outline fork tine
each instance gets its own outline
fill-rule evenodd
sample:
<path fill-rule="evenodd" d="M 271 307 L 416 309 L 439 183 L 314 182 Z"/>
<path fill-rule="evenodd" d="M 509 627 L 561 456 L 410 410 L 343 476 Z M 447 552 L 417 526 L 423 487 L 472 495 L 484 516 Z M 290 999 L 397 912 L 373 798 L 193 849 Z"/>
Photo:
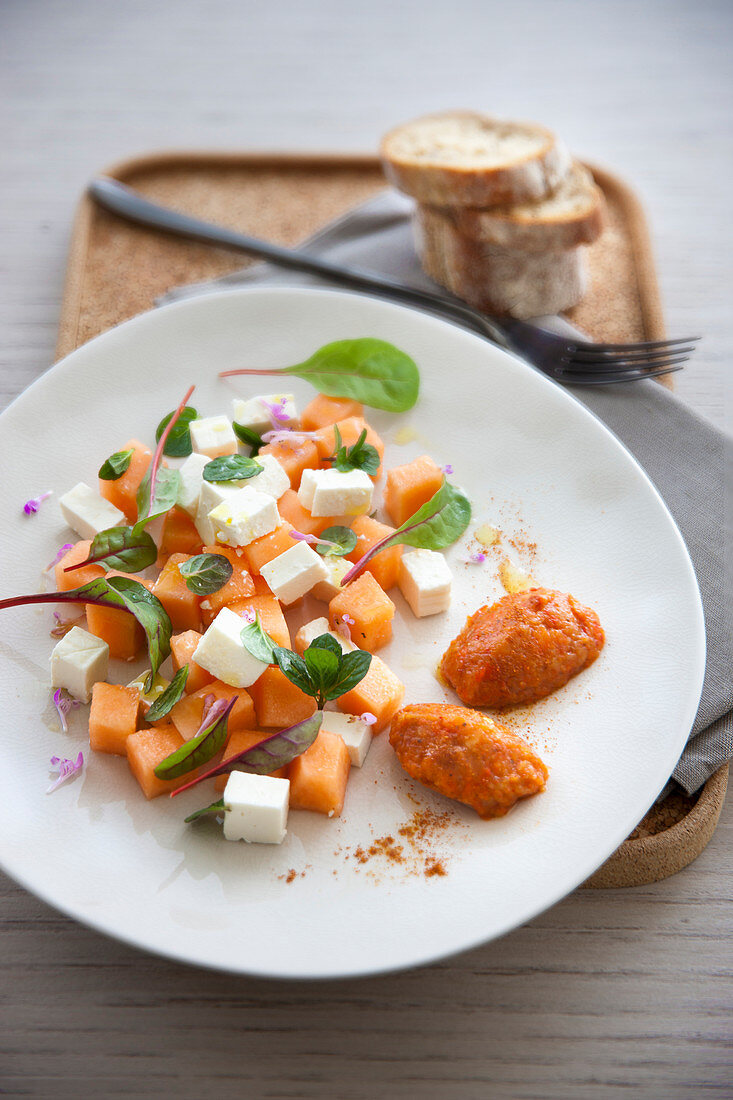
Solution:
<path fill-rule="evenodd" d="M 584 373 L 575 369 L 567 371 L 557 368 L 552 375 L 559 381 L 568 384 L 595 385 L 607 385 L 628 382 L 633 382 L 661 376 L 679 371 L 683 369 L 681 365 L 677 365 L 654 370 L 641 372 L 623 371 L 612 374 L 593 372 Z"/>
<path fill-rule="evenodd" d="M 624 361 L 635 362 L 647 362 L 651 364 L 656 360 L 661 360 L 672 354 L 677 355 L 688 354 L 694 352 L 694 345 L 680 347 L 652 349 L 643 348 L 618 354 L 598 351 L 593 352 L 581 350 L 571 354 L 566 361 L 577 363 L 601 363 L 605 361 L 618 362 Z"/>
<path fill-rule="evenodd" d="M 630 372 L 636 371 L 642 374 L 647 373 L 651 370 L 662 369 L 684 363 L 688 361 L 689 356 L 670 356 L 665 359 L 648 362 L 644 361 L 628 361 L 620 358 L 615 360 L 609 356 L 608 360 L 589 363 L 581 363 L 569 362 L 565 365 L 570 369 L 574 369 L 581 373 L 592 373 L 596 374 Z"/>
<path fill-rule="evenodd" d="M 674 345 L 683 344 L 693 344 L 701 340 L 700 336 L 665 340 L 630 343 L 597 343 L 580 341 L 573 343 L 568 343 L 568 351 L 611 351 L 628 352 L 645 349 L 666 348 L 672 349 Z"/>

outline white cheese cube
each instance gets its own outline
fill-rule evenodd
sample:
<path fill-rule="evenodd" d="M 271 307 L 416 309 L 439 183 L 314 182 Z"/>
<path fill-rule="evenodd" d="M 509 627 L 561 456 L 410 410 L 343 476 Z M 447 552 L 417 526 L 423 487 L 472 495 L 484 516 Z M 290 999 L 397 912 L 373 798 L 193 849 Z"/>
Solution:
<path fill-rule="evenodd" d="M 214 541 L 214 527 L 209 518 L 210 512 L 219 505 L 228 500 L 241 488 L 246 485 L 246 481 L 226 482 L 219 483 L 202 480 L 195 523 L 204 545 L 212 545 Z M 206 462 L 211 461 L 206 457 Z"/>
<path fill-rule="evenodd" d="M 245 546 L 262 536 L 274 531 L 281 521 L 276 502 L 273 497 L 250 488 L 246 487 L 238 490 L 211 511 L 207 515 L 212 527 L 215 541 L 232 547 Z"/>
<path fill-rule="evenodd" d="M 328 602 L 341 592 L 341 582 L 348 571 L 352 568 L 354 563 L 342 556 L 325 555 L 323 559 L 327 572 L 327 578 L 314 586 L 311 594 L 317 599 Z"/>
<path fill-rule="evenodd" d="M 309 472 L 305 470 L 299 490 L 299 500 L 315 517 L 326 516 L 354 516 L 368 513 L 371 508 L 374 485 L 368 475 L 363 470 L 354 470 L 343 472 L 333 469 L 312 471 L 313 477 L 306 479 L 305 474 Z"/>
<path fill-rule="evenodd" d="M 256 461 L 263 466 L 262 472 L 243 483 L 256 490 L 271 496 L 277 501 L 290 487 L 290 479 L 283 468 L 274 456 L 267 454 L 257 456 Z"/>
<path fill-rule="evenodd" d="M 260 572 L 275 596 L 283 603 L 290 604 L 304 595 L 318 582 L 326 579 L 327 573 L 323 558 L 314 551 L 304 541 L 298 543 L 262 566 Z"/>
<path fill-rule="evenodd" d="M 100 532 L 116 526 L 126 526 L 128 522 L 124 514 L 96 491 L 81 481 L 72 489 L 59 498 L 59 504 L 64 518 L 69 526 L 83 539 L 92 539 Z"/>
<path fill-rule="evenodd" d="M 241 633 L 246 624 L 246 620 L 225 606 L 217 615 L 200 640 L 193 654 L 193 660 L 217 679 L 235 687 L 247 687 L 254 683 L 268 667 L 267 663 L 260 661 L 247 650 L 242 641 Z"/>
<path fill-rule="evenodd" d="M 238 440 L 235 434 L 230 420 L 223 416 L 218 416 L 193 420 L 190 425 L 191 440 L 194 451 L 206 455 L 210 459 L 225 455 L 238 453 Z"/>
<path fill-rule="evenodd" d="M 280 844 L 286 836 L 289 801 L 289 780 L 270 776 L 233 771 L 230 775 L 224 790 L 224 835 L 227 840 L 243 840 L 250 843 L 261 843 Z"/>
<path fill-rule="evenodd" d="M 327 618 L 321 617 L 303 625 L 296 633 L 294 645 L 297 652 L 301 654 L 310 646 L 315 639 L 324 634 L 328 634 L 335 638 L 344 653 L 353 651 L 358 648 L 349 640 L 331 629 Z"/>
<path fill-rule="evenodd" d="M 372 743 L 371 727 L 358 716 L 346 714 L 336 711 L 325 711 L 320 730 L 335 734 L 341 737 L 349 753 L 351 764 L 358 767 L 362 765 Z"/>
<path fill-rule="evenodd" d="M 449 568 L 442 554 L 426 549 L 417 549 L 405 555 L 401 559 L 398 583 L 402 593 L 416 617 L 420 618 L 446 611 L 450 605 L 452 576 Z"/>
<path fill-rule="evenodd" d="M 63 688 L 76 698 L 86 703 L 90 701 L 93 685 L 97 682 L 106 680 L 108 674 L 109 650 L 108 644 L 82 628 L 75 626 L 55 646 L 50 657 L 52 685 L 57 688 Z"/>
<path fill-rule="evenodd" d="M 203 469 L 210 460 L 207 455 L 192 452 L 186 459 L 179 469 L 180 479 L 180 486 L 178 494 L 177 504 L 193 518 L 196 519 L 203 482 Z"/>
<path fill-rule="evenodd" d="M 235 422 L 260 435 L 272 430 L 284 430 L 299 426 L 299 419 L 293 394 L 278 393 L 257 396 L 247 400 L 235 399 L 233 403 L 233 418 Z M 282 412 L 274 423 L 269 410 L 264 402 L 277 406 Z"/>

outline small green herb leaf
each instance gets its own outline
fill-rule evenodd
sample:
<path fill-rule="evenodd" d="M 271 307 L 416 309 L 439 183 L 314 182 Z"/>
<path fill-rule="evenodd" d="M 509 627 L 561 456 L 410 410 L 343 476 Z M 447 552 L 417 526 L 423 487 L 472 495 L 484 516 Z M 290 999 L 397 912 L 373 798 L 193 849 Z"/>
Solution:
<path fill-rule="evenodd" d="M 151 724 L 158 721 L 170 712 L 183 695 L 189 672 L 189 665 L 183 665 L 178 671 L 171 682 L 150 707 L 145 716 L 145 721 Z"/>
<path fill-rule="evenodd" d="M 342 557 L 347 555 L 356 548 L 358 539 L 356 533 L 350 528 L 342 526 L 332 526 L 323 531 L 314 545 L 316 552 L 326 557 Z"/>
<path fill-rule="evenodd" d="M 143 528 L 136 525 L 134 528 L 126 527 L 111 528 L 98 533 L 92 541 L 88 557 L 85 561 L 66 568 L 65 572 L 73 571 L 89 564 L 104 563 L 106 569 L 113 569 L 128 573 L 136 573 L 153 564 L 157 560 L 158 549 L 152 538 Z"/>
<path fill-rule="evenodd" d="M 264 442 L 259 434 L 243 425 L 234 422 L 232 426 L 235 433 L 240 442 L 252 448 L 251 454 L 253 458 L 258 454 L 261 447 L 264 446 Z"/>
<path fill-rule="evenodd" d="M 365 651 L 355 650 L 342 655 L 337 678 L 325 692 L 325 700 L 334 700 L 349 692 L 361 682 L 368 672 L 372 658 L 371 654 Z"/>
<path fill-rule="evenodd" d="M 303 655 L 307 670 L 317 698 L 327 698 L 329 690 L 338 678 L 341 658 L 341 653 L 336 654 L 329 648 L 324 648 L 309 646 L 305 651 Z"/>
<path fill-rule="evenodd" d="M 379 453 L 373 445 L 366 443 L 367 432 L 365 428 L 361 433 L 355 444 L 349 448 L 342 444 L 338 426 L 334 426 L 337 437 L 335 454 L 332 460 L 333 467 L 341 472 L 348 472 L 355 469 L 361 470 L 369 475 L 376 475 L 380 467 L 380 460 Z"/>
<path fill-rule="evenodd" d="M 184 819 L 184 823 L 190 823 L 200 819 L 208 815 L 219 815 L 225 812 L 226 808 L 223 798 L 207 806 L 194 812 Z"/>
<path fill-rule="evenodd" d="M 244 627 L 241 632 L 241 639 L 246 649 L 258 660 L 269 665 L 274 663 L 275 659 L 273 654 L 276 644 L 270 636 L 262 629 L 259 613 L 256 613 L 255 620 Z"/>
<path fill-rule="evenodd" d="M 272 649 L 274 661 L 290 682 L 306 694 L 314 697 L 317 693 L 313 685 L 304 659 L 289 649 L 276 646 Z"/>
<path fill-rule="evenodd" d="M 244 480 L 251 478 L 262 472 L 263 466 L 254 459 L 240 455 L 226 455 L 215 458 L 206 465 L 203 470 L 203 476 L 204 480 L 215 483 Z"/>
<path fill-rule="evenodd" d="M 204 596 L 220 590 L 231 578 L 233 571 L 232 563 L 223 555 L 207 553 L 195 555 L 179 565 L 179 571 L 184 578 L 188 588 L 197 595 Z"/>
<path fill-rule="evenodd" d="M 178 778 L 211 760 L 223 747 L 227 738 L 227 723 L 229 715 L 236 702 L 236 696 L 228 700 L 218 700 L 213 703 L 205 718 L 206 723 L 196 735 L 155 767 L 154 774 L 160 779 L 171 779 Z"/>
<path fill-rule="evenodd" d="M 180 474 L 177 470 L 161 466 L 157 471 L 154 498 L 152 504 L 150 500 L 151 478 L 152 464 L 139 486 L 136 496 L 138 508 L 138 523 L 144 520 L 149 521 L 170 510 L 176 503 L 181 483 Z"/>
<path fill-rule="evenodd" d="M 197 409 L 186 405 L 181 411 L 166 441 L 163 453 L 169 457 L 186 457 L 192 453 L 192 445 L 190 431 L 190 423 L 198 417 Z M 160 441 L 164 431 L 175 413 L 171 412 L 161 420 L 156 431 L 156 442 Z"/>
<path fill-rule="evenodd" d="M 319 636 L 310 643 L 309 649 L 319 649 L 328 650 L 340 657 L 343 651 L 337 639 L 331 634 L 327 633 Z"/>
<path fill-rule="evenodd" d="M 98 475 L 101 480 L 112 481 L 119 479 L 126 471 L 129 467 L 134 451 L 130 449 L 113 453 L 102 465 L 99 470 Z"/>

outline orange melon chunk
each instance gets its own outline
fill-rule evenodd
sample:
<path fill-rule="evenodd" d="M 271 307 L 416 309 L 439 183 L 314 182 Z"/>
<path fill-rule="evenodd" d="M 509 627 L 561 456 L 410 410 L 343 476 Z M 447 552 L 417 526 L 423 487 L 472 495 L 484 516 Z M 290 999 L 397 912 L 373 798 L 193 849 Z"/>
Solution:
<path fill-rule="evenodd" d="M 54 568 L 55 581 L 57 590 L 63 592 L 78 587 L 104 575 L 104 569 L 101 565 L 95 564 L 87 565 L 69 572 L 64 572 L 67 567 L 78 564 L 86 560 L 89 555 L 92 540 L 81 540 L 72 546 Z M 75 605 L 81 608 L 82 604 Z"/>
<path fill-rule="evenodd" d="M 356 443 L 363 430 L 367 430 L 366 442 L 375 447 L 379 455 L 380 467 L 376 475 L 373 475 L 372 480 L 376 480 L 381 472 L 381 464 L 384 454 L 384 444 L 381 438 L 367 423 L 362 417 L 352 416 L 337 422 L 343 445 L 350 447 Z M 319 430 L 314 441 L 317 448 L 321 464 L 330 465 L 324 461 L 335 453 L 336 445 L 334 426 L 332 425 Z"/>
<path fill-rule="evenodd" d="M 192 556 L 202 552 L 202 541 L 197 529 L 190 516 L 181 508 L 175 506 L 166 513 L 163 523 L 160 545 L 159 561 L 161 565 L 171 554 L 178 553 Z"/>
<path fill-rule="evenodd" d="M 357 547 L 347 556 L 354 564 L 377 543 L 394 533 L 394 529 L 387 526 L 366 515 L 355 517 L 351 526 L 357 537 Z M 380 551 L 365 568 L 377 581 L 382 589 L 386 591 L 398 583 L 400 563 L 403 552 L 402 544 Z"/>
<path fill-rule="evenodd" d="M 440 489 L 443 481 L 443 472 L 428 455 L 423 455 L 404 465 L 392 468 L 387 472 L 383 498 L 385 508 L 395 526 L 399 527 L 409 518 Z"/>
<path fill-rule="evenodd" d="M 90 632 L 108 644 L 110 658 L 125 660 L 134 660 L 145 643 L 145 635 L 143 629 L 132 614 L 122 609 L 89 603 L 86 606 L 87 627 Z M 120 575 L 111 573 L 106 575 Z"/>
<path fill-rule="evenodd" d="M 130 734 L 126 740 L 126 752 L 129 766 L 147 799 L 151 799 L 170 792 L 187 781 L 192 773 L 173 780 L 163 780 L 154 775 L 154 768 L 179 748 L 183 743 L 183 739 L 172 724 L 141 730 Z"/>
<path fill-rule="evenodd" d="M 136 521 L 138 514 L 136 498 L 137 491 L 146 473 L 152 459 L 152 451 L 137 439 L 131 439 L 118 450 L 134 450 L 129 467 L 121 477 L 112 481 L 99 480 L 99 490 L 101 495 L 116 507 L 122 511 L 132 524 Z"/>
<path fill-rule="evenodd" d="M 184 695 L 170 712 L 170 718 L 183 739 L 190 740 L 200 729 L 205 698 L 210 695 L 216 699 L 230 699 L 235 696 L 237 700 L 229 715 L 227 728 L 229 737 L 237 730 L 251 729 L 257 724 L 254 707 L 249 693 L 241 688 L 235 688 L 220 681 L 215 680 L 190 695 Z"/>
<path fill-rule="evenodd" d="M 202 546 L 202 553 L 216 554 L 226 557 L 232 565 L 233 569 L 230 579 L 221 589 L 204 597 L 200 602 L 202 620 L 205 626 L 209 626 L 222 608 L 231 606 L 233 602 L 253 595 L 256 590 L 243 553 L 239 553 L 237 548 L 228 547 L 218 544 L 214 546 Z"/>
<path fill-rule="evenodd" d="M 152 588 L 153 593 L 161 603 L 170 617 L 174 630 L 178 631 L 197 630 L 201 624 L 200 597 L 189 589 L 178 566 L 189 560 L 190 555 L 174 553 L 169 558 Z"/>
<path fill-rule="evenodd" d="M 258 613 L 263 630 L 271 637 L 276 644 L 284 648 L 291 648 L 289 630 L 280 603 L 268 589 L 268 594 L 257 594 L 242 600 L 234 601 L 230 606 L 231 610 L 238 614 L 243 616 L 247 613 Z"/>
<path fill-rule="evenodd" d="M 254 730 L 239 730 L 232 734 L 227 744 L 223 760 L 234 756 L 252 747 L 271 735 L 271 731 L 265 733 Z M 229 777 L 228 774 L 223 774 L 215 778 L 215 790 L 223 790 Z M 268 774 L 278 778 L 287 778 L 287 768 L 281 768 Z"/>
<path fill-rule="evenodd" d="M 392 622 L 395 612 L 395 605 L 382 589 L 371 573 L 364 572 L 329 602 L 329 616 L 332 629 L 344 622 L 349 627 L 352 642 L 362 649 L 373 652 L 387 644 L 392 638 Z"/>
<path fill-rule="evenodd" d="M 128 736 L 137 731 L 140 708 L 140 695 L 137 689 L 99 681 L 93 686 L 89 720 L 90 747 L 95 751 L 126 756 L 126 743 Z"/>
<path fill-rule="evenodd" d="M 208 684 L 213 682 L 214 678 L 211 674 L 193 661 L 193 653 L 201 640 L 202 634 L 194 630 L 188 631 L 172 636 L 170 645 L 172 662 L 174 672 L 178 672 L 182 666 L 187 665 L 189 670 L 184 693 L 191 694 Z"/>
<path fill-rule="evenodd" d="M 330 816 L 338 816 L 342 811 L 350 766 L 349 754 L 340 736 L 322 730 L 308 750 L 293 760 L 289 767 L 290 790 L 290 808 L 310 810 Z"/>
<path fill-rule="evenodd" d="M 284 441 L 267 445 L 260 450 L 260 454 L 271 454 L 281 465 L 289 477 L 291 488 L 298 489 L 304 468 L 314 469 L 318 468 L 319 462 L 318 452 L 315 444 L 310 440 L 303 440 L 296 435 L 293 440 Z"/>
<path fill-rule="evenodd" d="M 278 500 L 278 509 L 282 518 L 294 529 L 302 533 L 319 536 L 328 526 L 332 525 L 332 520 L 328 517 L 313 517 L 310 512 L 303 507 L 295 491 L 290 489 Z"/>
<path fill-rule="evenodd" d="M 297 544 L 295 540 L 291 538 L 289 532 L 293 529 L 291 523 L 281 523 L 274 531 L 259 538 L 243 548 L 244 557 L 252 574 L 260 574 L 261 567 Z"/>
<path fill-rule="evenodd" d="M 319 394 L 304 408 L 301 419 L 302 429 L 306 431 L 314 431 L 350 417 L 363 417 L 364 406 L 359 402 L 348 398 L 327 396 Z"/>
<path fill-rule="evenodd" d="M 286 678 L 279 668 L 270 666 L 249 689 L 255 708 L 258 726 L 269 728 L 286 728 L 310 717 L 317 709 L 314 699 L 306 695 Z"/>
<path fill-rule="evenodd" d="M 348 714 L 360 715 L 366 711 L 377 717 L 377 721 L 372 727 L 372 732 L 376 734 L 385 728 L 402 705 L 405 691 L 405 685 L 378 656 L 373 656 L 369 669 L 366 675 L 356 687 L 338 699 L 337 704 L 340 710 Z"/>

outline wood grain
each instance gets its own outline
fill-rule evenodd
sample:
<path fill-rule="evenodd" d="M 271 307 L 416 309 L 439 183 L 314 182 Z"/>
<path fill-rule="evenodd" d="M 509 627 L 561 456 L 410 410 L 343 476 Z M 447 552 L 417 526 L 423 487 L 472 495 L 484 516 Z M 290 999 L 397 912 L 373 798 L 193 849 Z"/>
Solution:
<path fill-rule="evenodd" d="M 0 6 L 0 132 L 3 154 L 0 283 L 0 405 L 5 405 L 52 362 L 71 219 L 84 183 L 101 165 L 158 147 L 369 149 L 391 124 L 429 110 L 466 105 L 545 122 L 562 133 L 577 154 L 612 168 L 643 195 L 654 239 L 669 332 L 704 332 L 704 344 L 677 384 L 677 392 L 718 423 L 733 424 L 733 404 L 725 384 L 731 342 L 730 297 L 733 257 L 726 229 L 733 150 L 729 125 L 732 7 L 722 0 L 597 1 L 455 0 L 450 6 L 380 0 L 346 6 L 336 0 L 256 5 L 234 0 L 128 0 L 124 5 L 108 0 L 8 0 Z M 102 1097 L 392 1098 L 565 1100 L 732 1097 L 730 1043 L 733 814 L 730 797 L 717 832 L 698 860 L 671 880 L 630 891 L 577 892 L 521 930 L 461 957 L 404 975 L 319 985 L 254 981 L 181 967 L 116 944 L 54 912 L 7 879 L 2 886 L 3 967 L 0 1091 L 9 1096 Z"/>

